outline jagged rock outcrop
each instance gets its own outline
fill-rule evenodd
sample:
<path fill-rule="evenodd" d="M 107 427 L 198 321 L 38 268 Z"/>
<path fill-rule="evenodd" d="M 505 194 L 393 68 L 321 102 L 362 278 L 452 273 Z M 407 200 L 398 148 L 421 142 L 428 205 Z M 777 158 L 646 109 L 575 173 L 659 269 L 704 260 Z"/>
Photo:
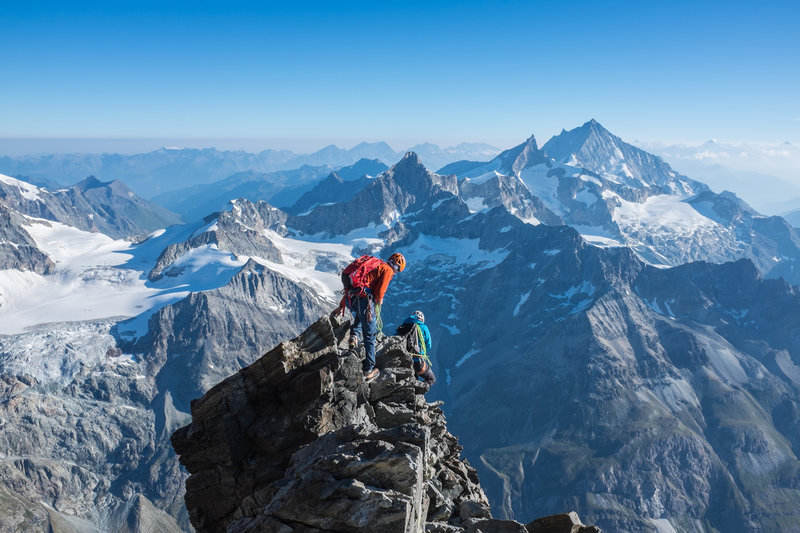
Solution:
<path fill-rule="evenodd" d="M 254 204 L 245 200 L 231 202 L 229 211 L 209 215 L 202 226 L 185 241 L 167 246 L 160 255 L 154 267 L 148 275 L 148 279 L 155 282 L 165 276 L 176 276 L 182 274 L 182 268 L 175 265 L 176 261 L 193 250 L 205 246 L 215 246 L 238 255 L 254 255 L 278 263 L 283 263 L 282 255 L 265 232 L 269 230 L 286 233 L 282 226 L 286 219 L 286 214 L 264 202 Z"/>
<path fill-rule="evenodd" d="M 408 152 L 399 162 L 376 178 L 344 204 L 330 205 L 319 205 L 306 215 L 289 218 L 286 225 L 308 234 L 322 233 L 329 235 L 344 234 L 372 223 L 378 226 L 385 224 L 390 225 L 402 214 L 412 210 L 421 208 L 425 203 L 440 194 L 451 195 L 458 195 L 458 184 L 455 176 L 443 176 L 430 172 L 422 163 L 416 153 Z M 342 216 L 342 206 L 346 213 L 359 213 L 359 216 Z"/>
<path fill-rule="evenodd" d="M 39 249 L 30 235 L 23 227 L 24 221 L 22 216 L 0 203 L 0 270 L 12 270 L 30 271 L 45 275 L 55 272 L 55 263 L 43 252 Z M 2 305 L 2 298 L 0 298 L 0 305 Z"/>
<path fill-rule="evenodd" d="M 426 403 L 426 386 L 418 384 L 411 368 L 411 358 L 397 338 L 388 337 L 379 346 L 377 361 L 382 374 L 368 385 L 363 381 L 360 358 L 341 349 L 348 325 L 324 316 L 295 340 L 282 343 L 248 367 L 211 389 L 206 395 L 192 403 L 193 422 L 173 433 L 172 444 L 191 475 L 187 481 L 186 505 L 197 532 L 227 531 L 300 532 L 358 532 L 362 531 L 454 533 L 459 532 L 592 532 L 598 529 L 581 525 L 574 512 L 559 519 L 541 519 L 526 526 L 514 521 L 493 519 L 475 470 L 461 456 L 457 438 L 448 432 L 439 402 Z"/>

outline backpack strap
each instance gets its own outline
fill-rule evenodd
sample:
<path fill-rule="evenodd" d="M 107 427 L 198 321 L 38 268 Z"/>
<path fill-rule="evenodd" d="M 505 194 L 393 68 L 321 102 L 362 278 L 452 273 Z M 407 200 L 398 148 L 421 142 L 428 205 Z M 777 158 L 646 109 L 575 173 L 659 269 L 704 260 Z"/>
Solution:
<path fill-rule="evenodd" d="M 415 323 L 415 327 L 417 332 L 421 353 L 419 354 L 427 359 L 426 352 L 427 352 L 427 348 L 425 344 L 424 338 L 421 327 L 418 323 Z"/>

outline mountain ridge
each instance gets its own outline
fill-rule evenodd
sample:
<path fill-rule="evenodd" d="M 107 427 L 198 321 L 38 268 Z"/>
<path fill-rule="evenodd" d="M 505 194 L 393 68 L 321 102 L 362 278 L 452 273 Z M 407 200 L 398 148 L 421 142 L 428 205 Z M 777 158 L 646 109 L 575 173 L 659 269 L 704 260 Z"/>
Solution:
<path fill-rule="evenodd" d="M 7 176 L 0 174 L 0 199 L 3 204 L 21 214 L 32 217 L 65 223 L 79 229 L 106 234 L 113 238 L 134 237 L 145 235 L 152 231 L 180 222 L 180 216 L 154 203 L 137 196 L 120 181 L 102 182 L 93 176 L 88 177 L 72 186 L 51 192 L 47 190 Z"/>
<path fill-rule="evenodd" d="M 55 154 L 40 156 L 0 157 L 0 172 L 21 177 L 54 180 L 61 183 L 78 181 L 92 174 L 102 180 L 120 179 L 136 193 L 148 198 L 193 185 L 213 183 L 243 171 L 266 173 L 296 169 L 302 166 L 328 166 L 332 168 L 352 165 L 361 159 L 378 159 L 388 165 L 393 164 L 405 152 L 396 152 L 384 142 L 374 143 L 363 142 L 349 150 L 330 145 L 310 154 L 296 154 L 287 150 L 265 150 L 255 153 L 238 150 L 221 151 L 214 148 L 189 148 L 171 149 L 163 148 L 150 152 L 130 155 L 114 154 Z M 437 145 L 417 146 L 418 150 L 431 168 L 438 168 L 463 158 L 491 156 L 500 151 L 490 146 L 478 143 L 463 143 L 455 147 L 441 149 Z"/>
<path fill-rule="evenodd" d="M 182 477 L 165 437 L 187 421 L 191 400 L 225 377 L 252 363 L 257 354 L 298 334 L 336 304 L 340 270 L 357 254 L 403 252 L 409 266 L 393 280 L 382 310 L 387 330 L 415 309 L 424 309 L 435 345 L 430 354 L 439 379 L 427 398 L 439 400 L 480 476 L 496 514 L 506 518 L 575 509 L 594 523 L 612 530 L 662 531 L 765 530 L 795 525 L 797 452 L 800 373 L 796 287 L 778 279 L 767 279 L 751 259 L 719 265 L 700 261 L 663 270 L 640 259 L 646 248 L 615 246 L 585 239 L 585 227 L 542 224 L 547 208 L 554 217 L 615 222 L 614 209 L 622 205 L 642 232 L 655 236 L 660 218 L 645 218 L 652 202 L 671 198 L 656 186 L 636 189 L 606 180 L 600 173 L 548 160 L 513 174 L 493 170 L 481 178 L 436 175 L 410 154 L 347 200 L 294 217 L 268 204 L 239 200 L 200 222 L 155 233 L 143 242 L 107 245 L 131 256 L 120 263 L 98 255 L 108 265 L 61 273 L 85 293 L 95 285 L 117 289 L 136 279 L 156 297 L 140 298 L 123 319 L 59 323 L 0 339 L 0 371 L 10 384 L 0 406 L 6 427 L 4 447 L 28 462 L 0 462 L 2 486 L 18 486 L 26 495 L 59 494 L 42 473 L 63 460 L 92 475 L 75 479 L 71 496 L 44 500 L 60 513 L 73 513 L 93 522 L 104 518 L 95 502 L 110 501 L 108 509 L 124 508 L 139 493 L 189 528 L 181 500 Z M 693 216 L 712 228 L 724 223 L 728 235 L 778 243 L 779 221 L 757 216 L 730 195 L 700 195 L 655 206 Z M 90 443 L 80 452 L 59 446 L 61 432 L 79 412 L 102 424 L 113 437 L 103 445 L 88 426 L 75 426 L 73 438 Z M 34 240 L 57 257 L 60 249 L 42 244 L 54 233 L 31 225 Z M 10 304 L 31 301 L 24 292 L 8 292 Z M 16 377 L 22 367 L 36 373 L 36 381 Z M 48 405 L 47 414 L 25 416 L 38 405 Z M 761 242 L 762 257 L 779 257 Z M 784 234 L 791 252 L 791 233 Z"/>
<path fill-rule="evenodd" d="M 187 505 L 197 531 L 282 531 L 287 530 L 356 532 L 378 527 L 387 532 L 447 531 L 454 532 L 498 531 L 520 533 L 543 531 L 535 521 L 526 527 L 517 522 L 493 519 L 474 470 L 459 455 L 458 439 L 449 433 L 439 403 L 427 404 L 423 395 L 427 388 L 415 383 L 410 356 L 397 339 L 382 343 L 376 356 L 382 375 L 372 383 L 364 383 L 359 359 L 345 350 L 348 323 L 324 316 L 294 340 L 281 344 L 192 403 L 193 423 L 177 430 L 170 439 L 191 475 L 187 481 Z M 546 529 L 552 533 L 600 533 L 596 527 L 586 527 L 570 515 L 562 515 L 563 527 Z"/>

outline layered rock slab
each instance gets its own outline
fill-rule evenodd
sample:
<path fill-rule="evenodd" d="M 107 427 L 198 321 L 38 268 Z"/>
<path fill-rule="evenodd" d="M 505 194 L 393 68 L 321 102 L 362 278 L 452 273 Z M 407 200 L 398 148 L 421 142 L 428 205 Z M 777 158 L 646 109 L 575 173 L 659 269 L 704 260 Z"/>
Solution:
<path fill-rule="evenodd" d="M 360 357 L 342 350 L 349 324 L 324 316 L 295 340 L 280 344 L 251 365 L 220 383 L 192 405 L 193 422 L 173 433 L 172 444 L 191 475 L 187 481 L 186 505 L 197 532 L 227 531 L 312 532 L 332 531 L 349 532 L 371 531 L 398 532 L 527 531 L 526 526 L 514 521 L 492 519 L 488 501 L 479 483 L 476 471 L 461 457 L 457 438 L 448 432 L 440 404 L 425 402 L 426 387 L 418 384 L 413 373 L 411 358 L 397 338 L 386 338 L 379 344 L 377 360 L 382 374 L 370 384 L 363 381 Z"/>

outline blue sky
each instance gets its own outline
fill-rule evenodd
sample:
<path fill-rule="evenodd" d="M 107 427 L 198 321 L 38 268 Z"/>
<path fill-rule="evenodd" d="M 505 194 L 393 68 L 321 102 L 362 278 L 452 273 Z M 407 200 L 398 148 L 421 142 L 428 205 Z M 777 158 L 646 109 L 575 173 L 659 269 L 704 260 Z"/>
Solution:
<path fill-rule="evenodd" d="M 541 144 L 552 135 L 594 118 L 625 140 L 702 142 L 712 137 L 731 142 L 800 142 L 800 73 L 799 2 L 552 2 L 460 2 L 223 2 L 58 2 L 3 2 L 0 6 L 3 34 L 0 50 L 3 80 L 0 86 L 0 138 L 113 138 L 224 139 L 254 150 L 253 138 L 271 147 L 316 148 L 332 142 L 347 148 L 360 141 L 386 140 L 398 150 L 425 140 L 445 145 L 466 141 L 488 142 L 505 149 L 534 133 Z"/>

